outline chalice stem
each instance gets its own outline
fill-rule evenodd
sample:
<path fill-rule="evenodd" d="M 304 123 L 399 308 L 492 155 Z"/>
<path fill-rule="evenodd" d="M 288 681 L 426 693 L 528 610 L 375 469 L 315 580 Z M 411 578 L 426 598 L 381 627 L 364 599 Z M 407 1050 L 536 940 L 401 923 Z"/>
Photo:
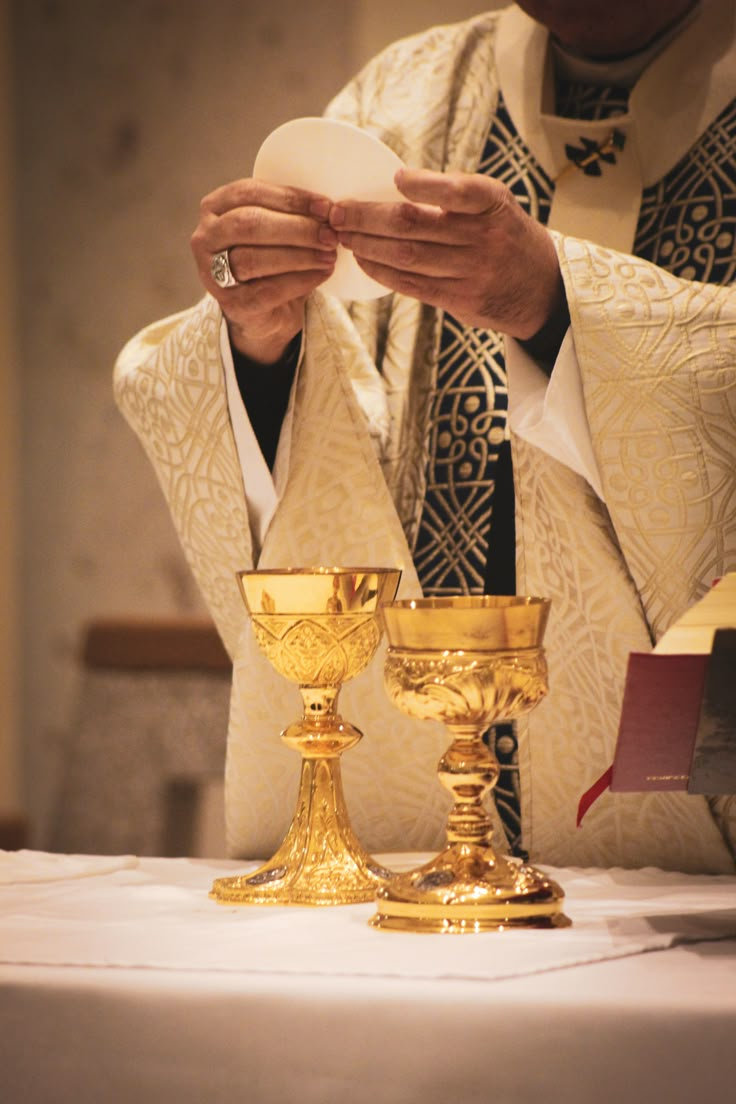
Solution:
<path fill-rule="evenodd" d="M 453 795 L 455 804 L 448 816 L 446 831 L 448 842 L 486 847 L 490 844 L 493 825 L 485 805 L 486 794 L 495 786 L 499 776 L 499 766 L 495 756 L 483 741 L 483 729 L 476 726 L 466 725 L 449 725 L 454 740 L 438 764 L 438 775 L 441 782 Z"/>
<path fill-rule="evenodd" d="M 355 745 L 361 738 L 361 732 L 334 711 L 338 688 L 330 688 L 324 693 L 313 687 L 301 687 L 306 709 L 303 718 L 285 729 L 280 736 L 287 745 L 301 754 L 302 762 L 296 809 L 290 826 L 279 848 L 267 863 L 253 874 L 232 879 L 217 879 L 212 894 L 223 903 L 297 904 L 320 905 L 345 904 L 370 900 L 391 874 L 376 863 L 362 845 L 351 827 L 343 787 L 340 758 L 343 751 Z"/>
<path fill-rule="evenodd" d="M 366 857 L 350 826 L 342 781 L 340 761 L 337 757 L 310 756 L 302 759 L 299 790 L 295 817 L 274 861 L 283 859 L 288 855 L 292 865 L 312 867 L 316 864 L 330 866 L 335 860 L 341 867 L 348 856 Z"/>
<path fill-rule="evenodd" d="M 300 689 L 304 704 L 303 718 L 282 731 L 281 738 L 287 745 L 302 755 L 301 773 L 295 814 L 283 842 L 259 876 L 266 878 L 271 871 L 288 883 L 292 903 L 331 903 L 369 900 L 388 873 L 378 868 L 351 828 L 343 786 L 340 759 L 343 752 L 358 743 L 362 736 L 359 730 L 341 717 L 336 708 L 339 687 L 319 687 L 302 685 Z"/>

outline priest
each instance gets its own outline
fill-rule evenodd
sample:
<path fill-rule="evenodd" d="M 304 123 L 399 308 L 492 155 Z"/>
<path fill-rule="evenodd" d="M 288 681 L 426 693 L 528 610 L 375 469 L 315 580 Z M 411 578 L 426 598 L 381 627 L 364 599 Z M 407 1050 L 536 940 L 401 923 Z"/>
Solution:
<path fill-rule="evenodd" d="M 517 591 L 553 599 L 547 639 L 551 693 L 527 721 L 492 734 L 502 766 L 496 833 L 535 862 L 563 865 L 652 865 L 689 871 L 734 872 L 735 800 L 665 793 L 605 796 L 576 829 L 577 800 L 613 758 L 628 653 L 645 650 L 723 571 L 736 568 L 736 195 L 736 16 L 729 0 L 524 0 L 518 4 L 396 43 L 368 65 L 328 108 L 328 116 L 352 122 L 384 139 L 407 165 L 395 177 L 402 202 L 359 204 L 247 179 L 226 184 L 204 199 L 191 247 L 207 295 L 196 307 L 148 327 L 123 349 L 114 372 L 117 402 L 152 459 L 189 561 L 234 664 L 226 785 L 228 840 L 234 856 L 267 856 L 290 822 L 298 761 L 275 736 L 298 712 L 298 701 L 257 652 L 234 578 L 240 568 L 325 564 L 401 566 L 403 596 Z M 355 830 L 371 850 L 434 848 L 440 843 L 446 808 L 434 769 L 448 736 L 438 727 L 408 720 L 390 706 L 382 689 L 380 652 L 367 672 L 342 690 L 342 710 L 366 737 L 344 760 L 347 797 Z M 351 250 L 362 269 L 388 289 L 382 298 L 347 305 L 319 289 L 333 270 L 338 245 Z"/>

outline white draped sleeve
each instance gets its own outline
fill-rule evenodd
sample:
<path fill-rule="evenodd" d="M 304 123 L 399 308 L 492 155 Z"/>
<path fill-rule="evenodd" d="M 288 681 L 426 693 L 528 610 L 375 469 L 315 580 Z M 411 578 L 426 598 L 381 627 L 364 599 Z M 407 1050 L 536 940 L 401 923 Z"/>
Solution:
<path fill-rule="evenodd" d="M 220 332 L 220 349 L 224 368 L 228 409 L 242 477 L 255 559 L 259 555 L 270 523 L 284 489 L 288 475 L 291 432 L 293 417 L 293 405 L 290 401 L 280 435 L 273 472 L 268 467 L 240 393 L 235 373 L 226 320 L 223 316 Z M 303 352 L 303 342 L 294 376 L 297 381 Z"/>
<path fill-rule="evenodd" d="M 253 544 L 254 557 L 260 550 L 270 521 L 276 508 L 277 496 L 273 478 L 260 447 L 238 388 L 225 318 L 223 317 L 220 332 L 220 347 L 225 375 L 227 402 L 245 493 L 247 510 Z"/>
<path fill-rule="evenodd" d="M 604 498 L 600 475 L 593 448 L 585 408 L 582 383 L 571 327 L 567 330 L 550 378 L 516 340 L 508 338 L 506 342 L 506 362 L 509 392 L 509 425 L 513 432 L 585 478 L 599 497 Z"/>

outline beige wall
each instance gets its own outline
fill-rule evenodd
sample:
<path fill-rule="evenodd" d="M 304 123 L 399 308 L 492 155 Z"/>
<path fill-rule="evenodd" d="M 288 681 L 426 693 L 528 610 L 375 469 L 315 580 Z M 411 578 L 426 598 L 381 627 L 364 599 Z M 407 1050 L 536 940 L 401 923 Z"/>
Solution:
<path fill-rule="evenodd" d="M 432 23 L 462 18 L 489 5 L 457 1 L 398 4 L 381 0 L 271 0 L 267 4 L 245 0 L 131 0 L 117 4 L 91 0 L 14 0 L 15 28 L 18 213 L 22 439 L 17 460 L 22 473 L 22 552 L 23 740 L 26 781 L 36 845 L 43 846 L 71 730 L 79 678 L 78 645 L 85 620 L 97 615 L 201 611 L 200 599 L 182 557 L 157 485 L 136 441 L 114 408 L 111 395 L 111 366 L 124 341 L 147 322 L 187 306 L 201 294 L 187 248 L 202 193 L 248 171 L 261 140 L 276 124 L 298 115 L 318 113 L 356 67 L 385 42 Z"/>
<path fill-rule="evenodd" d="M 11 57 L 9 15 L 7 0 L 0 0 L 0 819 L 19 815 L 22 803 L 19 772 L 19 622 L 18 561 L 19 523 L 18 519 L 19 419 L 19 372 L 17 358 L 15 324 L 15 285 L 13 229 L 13 136 L 12 91 L 9 62 Z"/>

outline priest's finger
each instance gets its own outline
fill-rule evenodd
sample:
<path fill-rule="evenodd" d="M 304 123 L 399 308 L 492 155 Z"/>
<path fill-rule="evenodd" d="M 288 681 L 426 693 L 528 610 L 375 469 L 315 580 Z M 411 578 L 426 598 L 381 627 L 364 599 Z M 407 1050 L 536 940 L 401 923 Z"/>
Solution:
<path fill-rule="evenodd" d="M 468 256 L 468 249 L 457 245 L 438 242 L 428 242 L 405 237 L 397 238 L 349 232 L 339 233 L 339 242 L 354 253 L 359 262 L 373 262 L 401 271 L 421 274 L 433 277 L 458 277 L 466 275 L 472 260 Z"/>
<path fill-rule="evenodd" d="M 405 202 L 384 203 L 353 200 L 341 200 L 330 209 L 329 225 L 339 232 L 358 232 L 379 237 L 419 241 L 470 244 L 478 232 L 467 217 L 442 211 L 438 206 Z"/>
<path fill-rule="evenodd" d="M 405 271 L 358 258 L 358 263 L 366 274 L 377 280 L 386 287 L 405 296 L 416 299 L 425 304 L 449 311 L 457 318 L 466 321 L 468 325 L 484 326 L 484 316 L 475 303 L 470 303 L 473 282 L 466 279 L 454 278 L 436 278 L 420 273 Z"/>
<path fill-rule="evenodd" d="M 260 207 L 251 206 L 234 208 L 219 217 L 209 216 L 201 220 L 192 236 L 192 248 L 197 249 L 201 248 L 212 253 L 238 246 L 289 246 L 333 250 L 337 243 L 336 233 L 329 225 L 301 215 L 289 215 Z"/>
<path fill-rule="evenodd" d="M 216 296 L 223 306 L 223 311 L 229 320 L 245 327 L 253 319 L 268 315 L 296 301 L 303 299 L 325 281 L 331 270 L 313 269 L 302 272 L 268 276 L 248 281 L 224 292 L 218 289 Z"/>
<path fill-rule="evenodd" d="M 243 178 L 222 186 L 209 193 L 201 200 L 200 206 L 201 212 L 223 215 L 228 211 L 238 208 L 253 206 L 295 215 L 300 215 L 322 221 L 327 221 L 332 201 L 321 194 L 289 186 L 276 185 L 251 178 Z"/>
<path fill-rule="evenodd" d="M 482 175 L 457 172 L 436 172 L 431 170 L 402 168 L 396 172 L 395 183 L 401 193 L 415 204 L 433 205 L 447 212 L 470 215 L 491 214 L 503 210 L 511 197 L 507 187 L 492 178 Z"/>
<path fill-rule="evenodd" d="M 277 276 L 304 271 L 331 270 L 334 266 L 336 259 L 336 250 L 323 250 L 300 248 L 287 249 L 276 247 L 257 248 L 234 246 L 228 250 L 230 269 L 235 279 L 241 284 L 268 276 Z"/>

